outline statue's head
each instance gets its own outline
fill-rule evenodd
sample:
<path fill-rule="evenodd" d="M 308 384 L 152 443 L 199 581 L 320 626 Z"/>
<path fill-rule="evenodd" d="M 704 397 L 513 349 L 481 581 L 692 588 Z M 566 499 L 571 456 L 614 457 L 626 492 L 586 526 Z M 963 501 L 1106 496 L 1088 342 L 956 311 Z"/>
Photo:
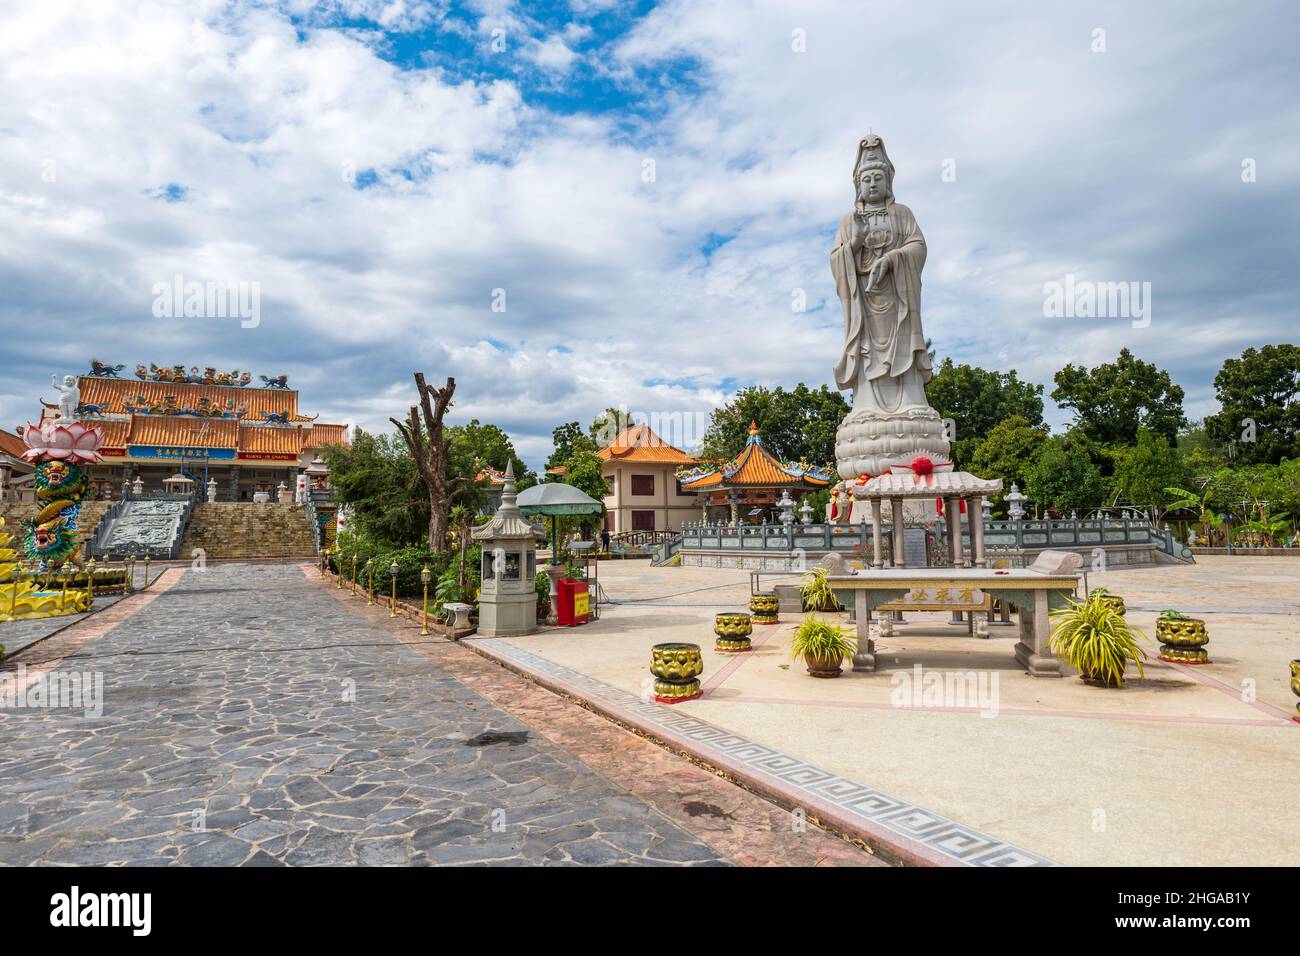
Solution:
<path fill-rule="evenodd" d="M 64 385 L 70 387 L 74 385 L 76 381 L 76 377 L 72 375 L 65 375 L 63 378 Z"/>
<path fill-rule="evenodd" d="M 893 201 L 892 184 L 894 168 L 888 157 L 882 140 L 876 134 L 869 134 L 860 141 L 854 167 L 854 182 L 856 195 L 859 202 L 869 204 Z"/>

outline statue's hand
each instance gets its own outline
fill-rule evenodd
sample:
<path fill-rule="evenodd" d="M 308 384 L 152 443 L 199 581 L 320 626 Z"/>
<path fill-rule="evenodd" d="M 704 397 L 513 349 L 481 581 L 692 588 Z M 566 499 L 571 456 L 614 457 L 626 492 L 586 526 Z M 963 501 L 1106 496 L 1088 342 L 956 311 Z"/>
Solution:
<path fill-rule="evenodd" d="M 875 262 L 872 267 L 869 277 L 869 286 L 874 287 L 878 281 L 886 275 L 890 269 L 892 262 L 891 256 L 887 253 Z"/>
<path fill-rule="evenodd" d="M 864 221 L 858 215 L 854 214 L 851 219 L 851 226 L 849 239 L 850 249 L 855 253 L 861 249 L 866 235 L 866 227 Z"/>

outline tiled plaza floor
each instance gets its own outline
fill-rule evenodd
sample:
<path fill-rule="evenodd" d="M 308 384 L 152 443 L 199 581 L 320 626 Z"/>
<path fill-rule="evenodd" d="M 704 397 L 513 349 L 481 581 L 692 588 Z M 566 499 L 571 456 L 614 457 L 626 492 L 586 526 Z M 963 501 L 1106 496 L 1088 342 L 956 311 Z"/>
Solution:
<path fill-rule="evenodd" d="M 68 629 L 2 665 L 4 673 L 50 661 L 57 670 L 103 673 L 103 716 L 87 718 L 81 710 L 32 707 L 0 711 L 0 864 L 430 864 L 434 863 L 708 865 L 755 861 L 680 824 L 693 818 L 734 817 L 767 805 L 612 725 L 567 734 L 594 740 L 608 733 L 622 737 L 600 748 L 605 755 L 654 751 L 637 762 L 672 760 L 696 789 L 722 787 L 735 792 L 697 802 L 673 819 L 624 785 L 631 776 L 611 755 L 600 772 L 545 735 L 544 707 L 525 723 L 431 661 L 432 655 L 399 639 L 383 617 L 332 595 L 295 566 L 220 565 L 201 571 L 173 569 L 150 591 L 107 611 L 98 630 Z M 871 863 L 870 856 L 818 830 L 806 843 L 809 862 Z M 493 688 L 497 700 L 540 698 L 604 722 L 513 676 L 518 687 Z M 471 652 L 425 638 L 424 642 L 479 661 Z"/>

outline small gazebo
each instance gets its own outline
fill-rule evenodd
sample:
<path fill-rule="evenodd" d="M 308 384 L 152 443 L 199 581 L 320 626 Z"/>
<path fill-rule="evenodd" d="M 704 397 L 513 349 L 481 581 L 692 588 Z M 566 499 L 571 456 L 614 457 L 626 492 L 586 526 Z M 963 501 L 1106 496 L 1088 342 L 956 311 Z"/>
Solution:
<path fill-rule="evenodd" d="M 973 567 L 982 568 L 986 565 L 984 545 L 983 499 L 1002 491 L 1002 479 L 982 479 L 969 473 L 954 471 L 950 462 L 935 462 L 924 456 L 918 456 L 908 463 L 894 463 L 888 472 L 854 487 L 854 497 L 870 503 L 874 553 L 872 567 L 882 568 L 882 505 L 886 500 L 890 503 L 892 540 L 892 563 L 894 567 L 904 567 L 904 501 L 909 500 L 939 499 L 943 502 L 949 549 L 949 561 L 953 568 L 964 566 L 961 526 L 961 513 L 964 500 L 969 521 Z"/>
<path fill-rule="evenodd" d="M 554 481 L 532 486 L 518 496 L 519 510 L 526 516 L 550 516 L 552 528 L 551 563 L 544 569 L 550 581 L 550 611 L 547 623 L 556 624 L 558 611 L 557 584 L 563 570 L 559 562 L 558 517 L 566 516 L 600 515 L 604 505 L 576 487 L 562 482 Z"/>
<path fill-rule="evenodd" d="M 721 464 L 700 465 L 679 471 L 677 477 L 683 492 L 694 492 L 700 494 L 704 517 L 708 517 L 708 507 L 727 507 L 731 523 L 740 523 L 742 506 L 747 512 L 757 509 L 767 510 L 778 506 L 783 495 L 792 494 L 796 497 L 829 487 L 836 478 L 829 466 L 811 465 L 802 460 L 796 463 L 782 461 L 765 448 L 756 422 L 751 421 L 746 448 L 734 459 Z"/>
<path fill-rule="evenodd" d="M 163 484 L 165 492 L 169 494 L 186 495 L 193 493 L 194 481 L 182 473 L 178 472 L 168 478 L 164 479 Z"/>

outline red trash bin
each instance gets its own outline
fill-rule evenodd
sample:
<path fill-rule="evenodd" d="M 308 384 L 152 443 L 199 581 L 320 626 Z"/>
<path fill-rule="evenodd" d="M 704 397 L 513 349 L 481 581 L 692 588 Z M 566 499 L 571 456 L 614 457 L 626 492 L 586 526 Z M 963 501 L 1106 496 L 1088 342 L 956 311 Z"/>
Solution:
<path fill-rule="evenodd" d="M 589 591 L 588 584 L 585 580 L 562 578 L 557 581 L 557 623 L 562 626 L 575 626 L 587 623 L 589 619 Z"/>

